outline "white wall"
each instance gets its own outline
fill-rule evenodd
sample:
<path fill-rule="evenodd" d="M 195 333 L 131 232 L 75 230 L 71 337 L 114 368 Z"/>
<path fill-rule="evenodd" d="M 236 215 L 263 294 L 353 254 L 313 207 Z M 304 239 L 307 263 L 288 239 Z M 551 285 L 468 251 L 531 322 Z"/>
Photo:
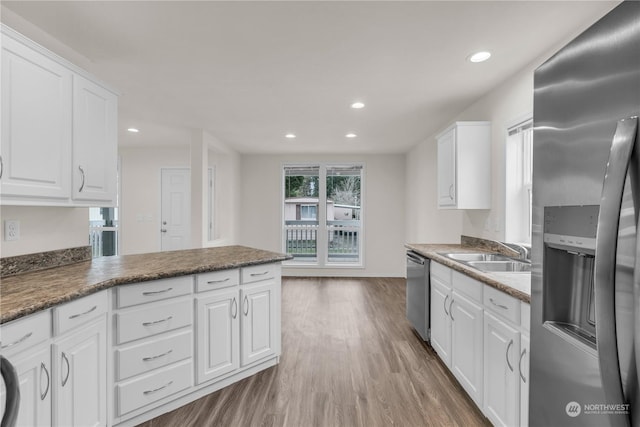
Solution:
<path fill-rule="evenodd" d="M 470 106 L 457 116 L 452 118 L 450 122 L 470 120 L 488 120 L 492 123 L 491 144 L 492 206 L 491 210 L 437 210 L 437 179 L 436 174 L 437 144 L 434 135 L 407 153 L 407 181 L 410 186 L 407 211 L 407 240 L 414 242 L 444 243 L 459 242 L 461 234 L 504 241 L 505 147 L 507 128 L 517 119 L 533 112 L 533 72 L 538 63 L 536 62 L 507 81 L 501 86 Z"/>
<path fill-rule="evenodd" d="M 2 224 L 0 228 L 0 257 L 6 257 L 89 245 L 89 217 L 88 208 L 36 207 L 2 206 L 0 213 Z M 15 241 L 4 241 L 4 220 L 20 220 L 20 239 Z"/>
<path fill-rule="evenodd" d="M 141 148 L 121 147 L 119 151 L 121 158 L 120 180 L 121 184 L 120 205 L 120 249 L 122 255 L 138 253 L 156 252 L 160 250 L 161 168 L 190 168 L 190 151 L 188 146 L 183 148 Z"/>
<path fill-rule="evenodd" d="M 363 209 L 365 238 L 364 253 L 364 268 L 356 269 L 349 268 L 319 269 L 284 267 L 284 275 L 306 276 L 310 275 L 323 276 L 403 277 L 405 273 L 404 254 L 405 166 L 405 155 L 243 155 L 242 160 L 242 180 L 240 226 L 240 243 L 249 246 L 281 252 L 282 200 L 282 165 L 289 163 L 311 163 L 315 162 L 336 163 L 361 162 L 365 164 L 364 179 Z"/>
<path fill-rule="evenodd" d="M 121 221 L 121 255 L 160 251 L 161 168 L 190 168 L 191 160 L 191 151 L 189 146 L 172 148 L 138 148 L 126 147 L 120 148 L 121 164 L 121 192 L 120 201 L 121 211 L 120 215 Z M 215 168 L 215 197 L 214 232 L 215 240 L 202 242 L 198 239 L 194 240 L 194 247 L 227 245 L 236 243 L 238 223 L 237 219 L 240 203 L 239 189 L 240 185 L 240 156 L 232 150 L 214 147 L 208 151 L 208 165 Z"/>
<path fill-rule="evenodd" d="M 206 243 L 205 246 L 216 246 L 237 244 L 241 222 L 240 218 L 241 194 L 241 183 L 243 179 L 241 172 L 241 157 L 237 152 L 227 149 L 215 148 L 209 151 L 209 165 L 215 169 L 215 177 L 214 202 L 215 206 L 214 219 L 214 240 Z"/>

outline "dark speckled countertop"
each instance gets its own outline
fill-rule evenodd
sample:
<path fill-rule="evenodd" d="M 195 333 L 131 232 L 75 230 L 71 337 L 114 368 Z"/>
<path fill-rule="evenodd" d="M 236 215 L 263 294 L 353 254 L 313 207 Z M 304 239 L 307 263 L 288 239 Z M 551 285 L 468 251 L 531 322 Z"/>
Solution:
<path fill-rule="evenodd" d="M 527 303 L 530 303 L 531 285 L 531 274 L 527 272 L 509 273 L 511 272 L 486 273 L 441 255 L 441 253 L 460 253 L 481 252 L 485 253 L 496 252 L 494 249 L 480 246 L 472 246 L 457 244 L 406 244 L 405 247 L 411 250 L 469 276 L 504 292 Z"/>
<path fill-rule="evenodd" d="M 291 258 L 284 254 L 240 246 L 221 247 L 99 258 L 69 265 L 2 278 L 0 282 L 0 323 L 4 323 L 41 310 L 91 294 L 100 290 L 119 285 L 212 271 L 229 269 L 260 264 L 278 262 Z"/>

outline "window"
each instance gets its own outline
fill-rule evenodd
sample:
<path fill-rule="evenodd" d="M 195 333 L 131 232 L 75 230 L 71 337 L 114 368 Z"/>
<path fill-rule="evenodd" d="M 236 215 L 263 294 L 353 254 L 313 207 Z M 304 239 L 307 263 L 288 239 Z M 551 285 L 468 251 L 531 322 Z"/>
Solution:
<path fill-rule="evenodd" d="M 308 166 L 288 165 L 284 167 L 283 232 L 283 250 L 294 257 L 293 264 L 321 266 L 362 266 L 362 192 L 362 165 L 334 165 L 322 164 Z"/>
<path fill-rule="evenodd" d="M 300 219 L 303 220 L 317 220 L 317 205 L 311 205 L 307 204 L 305 205 L 301 205 L 300 208 Z"/>
<path fill-rule="evenodd" d="M 532 186 L 533 130 L 531 117 L 508 129 L 506 145 L 506 166 L 505 171 L 506 175 L 505 214 L 505 240 L 512 242 L 531 243 Z"/>
<path fill-rule="evenodd" d="M 90 222 L 89 235 L 90 244 L 92 249 L 92 258 L 98 257 L 118 255 L 118 208 L 101 208 L 93 207 L 89 209 Z"/>

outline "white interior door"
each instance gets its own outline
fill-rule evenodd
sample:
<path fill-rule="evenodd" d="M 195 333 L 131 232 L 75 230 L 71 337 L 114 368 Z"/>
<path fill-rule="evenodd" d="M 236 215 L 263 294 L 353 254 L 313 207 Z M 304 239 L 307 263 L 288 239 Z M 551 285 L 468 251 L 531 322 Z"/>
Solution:
<path fill-rule="evenodd" d="M 161 222 L 160 226 L 161 240 L 161 251 L 167 251 L 191 248 L 190 236 L 191 232 L 190 215 L 190 169 L 161 169 Z"/>

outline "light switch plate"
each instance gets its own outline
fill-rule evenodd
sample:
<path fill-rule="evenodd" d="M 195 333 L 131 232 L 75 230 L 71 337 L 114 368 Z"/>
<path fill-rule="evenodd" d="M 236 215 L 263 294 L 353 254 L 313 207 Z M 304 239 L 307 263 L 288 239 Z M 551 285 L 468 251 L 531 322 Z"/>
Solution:
<path fill-rule="evenodd" d="M 16 220 L 5 220 L 4 225 L 4 237 L 5 241 L 14 241 L 20 239 L 20 221 Z"/>

